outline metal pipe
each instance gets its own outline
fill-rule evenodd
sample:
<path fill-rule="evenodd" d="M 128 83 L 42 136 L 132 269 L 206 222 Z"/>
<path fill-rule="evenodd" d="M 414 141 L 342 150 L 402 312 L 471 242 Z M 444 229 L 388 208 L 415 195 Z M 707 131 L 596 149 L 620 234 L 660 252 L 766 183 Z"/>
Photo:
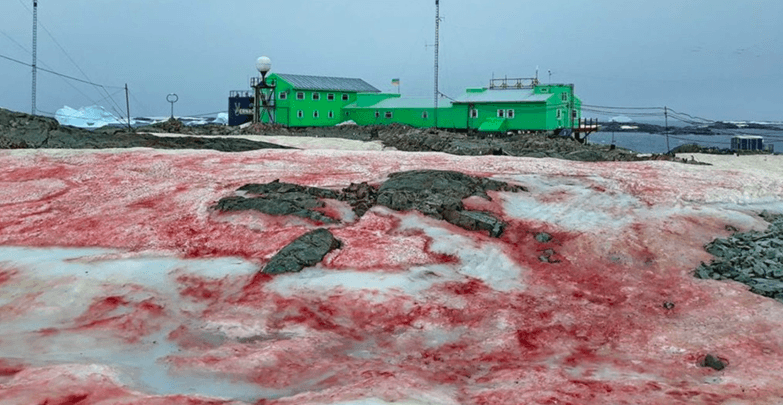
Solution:
<path fill-rule="evenodd" d="M 37 81 L 37 18 L 38 20 L 37 14 L 38 0 L 33 0 L 33 21 L 32 42 L 33 40 L 32 49 L 32 90 L 31 101 L 32 105 L 31 114 L 36 115 L 37 108 L 36 105 Z"/>

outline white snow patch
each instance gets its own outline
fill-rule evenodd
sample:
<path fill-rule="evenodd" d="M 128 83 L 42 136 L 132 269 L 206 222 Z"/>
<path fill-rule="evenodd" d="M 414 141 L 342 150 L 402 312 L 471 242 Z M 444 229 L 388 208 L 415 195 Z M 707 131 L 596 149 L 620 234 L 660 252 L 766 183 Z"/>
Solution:
<path fill-rule="evenodd" d="M 341 288 L 347 290 L 368 292 L 368 299 L 383 299 L 396 294 L 416 295 L 432 287 L 435 283 L 458 279 L 454 277 L 447 277 L 454 272 L 446 265 L 417 266 L 403 273 L 387 273 L 347 270 L 342 271 L 328 270 L 318 267 L 308 268 L 299 273 L 277 275 L 272 281 L 268 283 L 267 287 L 284 296 L 292 296 L 308 292 L 324 293 Z M 432 272 L 441 276 L 442 277 L 433 277 Z M 376 296 L 372 293 L 381 293 Z"/>
<path fill-rule="evenodd" d="M 481 280 L 490 287 L 498 291 L 521 291 L 525 289 L 523 278 L 524 269 L 508 258 L 499 246 L 488 242 L 479 243 L 475 240 L 458 234 L 452 234 L 446 228 L 428 223 L 428 219 L 424 219 L 417 215 L 404 215 L 400 226 L 401 230 L 412 229 L 418 229 L 423 231 L 432 241 L 430 248 L 433 252 L 451 255 L 459 258 L 460 262 L 454 270 L 458 274 Z"/>
<path fill-rule="evenodd" d="M 528 187 L 531 193 L 507 193 L 502 195 L 505 211 L 509 216 L 519 219 L 538 221 L 561 227 L 561 229 L 588 232 L 610 228 L 618 229 L 634 221 L 631 213 L 644 205 L 633 196 L 618 191 L 614 192 L 598 193 L 588 185 L 577 181 L 566 181 L 531 175 L 532 176 L 518 176 L 514 179 Z M 559 200 L 542 202 L 538 198 L 559 195 Z"/>
<path fill-rule="evenodd" d="M 34 365 L 56 362 L 69 364 L 35 370 L 35 378 L 41 378 L 41 373 L 74 374 L 82 376 L 91 373 L 107 376 L 131 387 L 160 395 L 183 394 L 240 399 L 253 402 L 261 396 L 278 394 L 261 390 L 256 385 L 213 376 L 201 376 L 182 372 L 172 373 L 162 359 L 179 353 L 179 348 L 167 339 L 168 333 L 179 326 L 177 311 L 188 311 L 191 304 L 180 299 L 174 278 L 183 273 L 215 278 L 254 273 L 258 265 L 236 258 L 185 260 L 173 257 L 141 256 L 108 249 L 81 249 L 0 247 L 0 264 L 19 271 L 11 282 L 0 286 L 0 307 L 13 308 L 16 300 L 22 300 L 26 306 L 21 310 L 28 311 L 17 318 L 6 312 L 0 332 L 0 358 L 21 358 Z M 145 297 L 152 297 L 176 319 L 161 330 L 133 344 L 107 338 L 97 331 L 59 333 L 43 337 L 36 332 L 46 328 L 67 328 L 98 298 L 119 294 Z M 24 371 L 14 378 L 25 378 Z M 141 286 L 142 292 L 132 287 Z"/>

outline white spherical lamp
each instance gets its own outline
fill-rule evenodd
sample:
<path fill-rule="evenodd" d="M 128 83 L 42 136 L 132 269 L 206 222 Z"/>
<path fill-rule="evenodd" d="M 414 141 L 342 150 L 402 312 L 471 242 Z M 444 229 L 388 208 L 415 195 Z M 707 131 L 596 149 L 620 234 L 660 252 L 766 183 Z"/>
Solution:
<path fill-rule="evenodd" d="M 271 61 L 268 57 L 264 56 L 257 58 L 256 64 L 256 68 L 263 76 L 271 70 Z"/>

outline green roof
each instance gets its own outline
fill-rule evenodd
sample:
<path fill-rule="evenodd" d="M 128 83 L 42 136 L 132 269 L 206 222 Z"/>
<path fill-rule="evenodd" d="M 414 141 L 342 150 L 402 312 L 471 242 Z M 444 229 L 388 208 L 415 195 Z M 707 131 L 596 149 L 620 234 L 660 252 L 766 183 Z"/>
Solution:
<path fill-rule="evenodd" d="M 434 99 L 414 98 L 403 98 L 395 97 L 385 99 L 370 105 L 359 105 L 359 103 L 352 103 L 343 108 L 354 108 L 377 109 L 434 109 Z M 441 108 L 450 108 L 453 104 L 448 101 L 440 100 L 438 107 Z"/>
<path fill-rule="evenodd" d="M 521 90 L 487 90 L 480 92 L 469 91 L 464 94 L 455 100 L 454 103 L 528 103 L 545 102 L 554 94 L 535 94 L 532 89 L 525 89 Z"/>
<path fill-rule="evenodd" d="M 278 78 L 290 84 L 294 89 L 299 90 L 331 91 L 354 92 L 368 92 L 377 93 L 381 91 L 361 79 L 351 78 L 329 77 L 288 74 L 274 73 Z"/>

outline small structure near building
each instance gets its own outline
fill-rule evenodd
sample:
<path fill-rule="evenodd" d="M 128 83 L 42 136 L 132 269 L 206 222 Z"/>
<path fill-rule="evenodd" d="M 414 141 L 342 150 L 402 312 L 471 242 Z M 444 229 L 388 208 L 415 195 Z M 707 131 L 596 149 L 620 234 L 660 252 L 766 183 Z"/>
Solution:
<path fill-rule="evenodd" d="M 759 136 L 754 136 L 744 135 L 742 136 L 734 136 L 731 140 L 731 149 L 735 151 L 764 151 L 763 137 Z"/>

